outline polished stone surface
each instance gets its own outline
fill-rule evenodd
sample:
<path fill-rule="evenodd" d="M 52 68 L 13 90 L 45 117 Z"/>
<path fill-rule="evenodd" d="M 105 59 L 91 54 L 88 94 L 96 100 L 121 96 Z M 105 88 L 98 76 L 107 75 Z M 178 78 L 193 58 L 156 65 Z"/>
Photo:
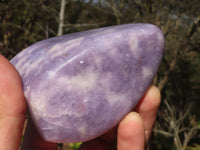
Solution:
<path fill-rule="evenodd" d="M 23 84 L 24 92 L 30 112 L 38 129 L 43 137 L 48 141 L 57 142 L 77 142 L 89 140 L 104 133 L 119 123 L 127 113 L 134 108 L 149 86 L 158 68 L 162 58 L 164 47 L 164 38 L 160 29 L 153 25 L 149 24 L 128 24 L 124 25 L 114 26 L 75 33 L 52 38 L 38 42 L 27 48 L 11 60 L 11 62 L 19 72 L 21 76 Z"/>

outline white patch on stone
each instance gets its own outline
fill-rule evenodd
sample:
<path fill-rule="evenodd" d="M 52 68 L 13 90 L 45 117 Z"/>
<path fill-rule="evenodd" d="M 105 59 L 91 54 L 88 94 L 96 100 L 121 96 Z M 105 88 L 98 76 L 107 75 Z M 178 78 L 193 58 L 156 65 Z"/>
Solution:
<path fill-rule="evenodd" d="M 152 76 L 153 73 L 149 67 L 147 67 L 143 66 L 142 68 L 142 72 L 143 78 L 147 78 L 151 76 Z"/>
<path fill-rule="evenodd" d="M 55 79 L 57 72 L 53 71 L 47 71 L 47 78 L 51 80 L 50 81 L 54 79 Z"/>
<path fill-rule="evenodd" d="M 43 64 L 39 64 L 43 61 L 44 58 L 42 57 L 37 58 L 34 62 L 33 60 L 33 63 L 29 64 L 31 65 L 27 67 L 24 73 L 25 73 L 25 75 L 29 74 L 31 72 L 29 71 L 35 70 L 39 70 L 39 69 L 42 65 Z"/>
<path fill-rule="evenodd" d="M 66 62 L 65 64 L 67 64 L 71 62 L 81 56 L 85 54 L 86 52 L 86 50 L 85 50 L 80 53 L 76 55 L 67 61 Z"/>
<path fill-rule="evenodd" d="M 94 58 L 95 62 L 99 67 L 102 63 L 102 57 L 98 55 L 95 55 Z"/>
<path fill-rule="evenodd" d="M 83 64 L 84 62 L 85 61 L 81 60 L 80 63 Z"/>
<path fill-rule="evenodd" d="M 28 54 L 32 53 L 33 51 L 39 48 L 40 50 L 42 45 L 43 47 L 43 43 L 42 42 L 38 42 L 40 43 L 37 43 L 37 45 L 35 44 L 29 47 L 25 50 Z"/>
<path fill-rule="evenodd" d="M 26 86 L 24 90 L 24 94 L 26 98 L 28 95 L 30 95 L 31 88 L 29 87 L 31 86 Z"/>
<path fill-rule="evenodd" d="M 96 84 L 97 79 L 98 81 L 98 74 L 95 72 L 89 70 L 87 71 L 83 74 L 80 74 L 72 77 L 68 80 L 67 81 L 67 87 L 70 89 L 85 91 L 87 91 L 93 89 L 94 89 L 94 88 Z"/>
<path fill-rule="evenodd" d="M 51 55 L 52 53 L 52 57 L 62 56 L 63 55 L 67 55 L 68 50 L 72 49 L 74 47 L 80 46 L 81 42 L 85 39 L 82 37 L 81 38 L 77 38 L 72 40 L 69 40 L 68 42 L 56 44 L 57 45 L 53 46 L 49 52 L 50 52 Z"/>
<path fill-rule="evenodd" d="M 30 93 L 30 98 L 29 102 L 31 106 L 32 110 L 32 112 L 33 112 L 36 119 L 42 117 L 40 116 L 45 116 L 44 109 L 45 111 L 46 100 L 48 99 L 48 95 L 43 95 L 42 93 L 44 92 L 39 91 L 35 91 Z"/>
<path fill-rule="evenodd" d="M 61 86 L 61 90 L 63 88 L 66 88 L 66 84 L 68 83 L 69 78 L 66 76 L 57 76 L 59 77 L 54 77 L 54 80 L 56 80 L 56 86 L 57 84 L 60 88 Z"/>
<path fill-rule="evenodd" d="M 118 50 L 117 48 L 112 48 L 110 51 L 111 55 L 116 55 Z"/>
<path fill-rule="evenodd" d="M 26 49 L 24 49 L 24 50 L 17 54 L 14 58 L 18 60 L 18 63 L 20 59 L 21 61 L 22 57 L 25 58 L 23 57 L 26 52 Z M 15 64 L 15 66 L 16 66 L 16 65 Z"/>
<path fill-rule="evenodd" d="M 60 70 L 68 64 L 75 60 L 79 57 L 85 54 L 86 52 L 86 50 L 82 51 L 82 52 L 78 54 L 73 57 L 72 57 L 65 62 L 66 63 L 63 63 L 56 68 L 55 71 L 56 72 Z"/>
<path fill-rule="evenodd" d="M 159 41 L 163 41 L 163 35 L 162 34 L 158 32 L 157 35 L 157 37 Z"/>
<path fill-rule="evenodd" d="M 82 135 L 83 133 L 82 137 L 83 136 L 86 134 L 86 130 L 85 126 L 81 125 L 78 129 L 78 130 Z"/>
<path fill-rule="evenodd" d="M 52 100 L 53 97 L 55 97 L 55 93 L 57 94 L 62 93 L 61 90 L 64 90 L 64 84 L 63 84 L 49 80 L 44 80 L 46 81 L 41 81 L 37 87 L 34 91 L 30 91 L 30 98 L 29 102 L 32 107 L 34 115 L 37 118 L 41 118 L 39 117 L 46 118 L 44 117 L 54 118 L 58 117 L 62 115 L 64 115 L 65 111 L 59 107 L 59 109 L 55 107 L 56 111 L 55 110 L 51 112 L 51 111 L 47 113 L 46 111 L 47 107 L 51 106 L 53 105 L 49 104 L 49 100 Z M 56 100 L 57 99 L 53 100 L 56 101 Z M 53 86 L 48 86 L 51 85 Z"/>
<path fill-rule="evenodd" d="M 30 68 L 30 63 L 28 61 L 26 62 L 22 65 L 18 67 L 20 68 L 16 68 L 20 71 L 19 72 L 25 76 L 26 76 L 26 72 L 29 67 L 30 70 L 31 66 Z"/>
<path fill-rule="evenodd" d="M 134 52 L 138 49 L 138 41 L 137 37 L 135 33 L 130 33 L 129 36 L 128 41 L 130 48 L 131 51 Z"/>
<path fill-rule="evenodd" d="M 104 78 L 103 78 L 99 81 L 106 93 L 105 92 L 106 98 L 107 100 L 110 105 L 111 106 L 112 106 L 117 103 L 123 103 L 123 101 L 125 101 L 130 97 L 126 94 L 121 94 L 114 92 L 110 91 L 110 82 L 112 79 L 112 73 L 108 72 L 109 73 L 104 73 Z"/>
<path fill-rule="evenodd" d="M 15 63 L 16 68 L 22 68 L 25 63 L 27 62 L 27 57 L 21 57 L 19 61 L 18 61 L 16 65 Z M 18 57 L 19 57 L 19 56 L 18 55 Z"/>
<path fill-rule="evenodd" d="M 53 55 L 58 52 L 59 52 L 60 45 L 58 44 L 56 44 L 52 47 L 51 48 L 48 52 L 49 53 Z M 61 51 L 61 50 L 60 49 L 60 51 Z"/>
<path fill-rule="evenodd" d="M 117 33 L 115 36 L 116 39 L 121 39 L 122 38 L 122 34 L 121 33 Z"/>
<path fill-rule="evenodd" d="M 70 40 L 63 44 L 64 46 L 73 45 L 80 45 L 81 43 L 84 39 L 84 37 L 79 37 L 81 38 L 77 38 Z"/>
<path fill-rule="evenodd" d="M 99 81 L 102 86 L 105 90 L 109 90 L 110 86 L 110 82 L 112 81 L 112 73 L 110 72 L 106 72 L 108 73 L 103 73 L 103 79 L 102 77 L 100 81 Z"/>
<path fill-rule="evenodd" d="M 117 103 L 122 103 L 126 101 L 127 101 L 128 97 L 127 94 L 119 94 L 114 92 L 108 91 L 106 91 L 106 95 L 108 103 L 112 106 Z"/>
<path fill-rule="evenodd" d="M 89 100 L 90 99 L 86 97 L 85 99 L 84 97 L 83 103 L 86 104 Z"/>
<path fill-rule="evenodd" d="M 108 28 L 110 29 L 106 29 L 100 32 L 95 33 L 91 36 L 93 37 L 107 34 L 108 33 L 112 32 L 116 29 Z"/>

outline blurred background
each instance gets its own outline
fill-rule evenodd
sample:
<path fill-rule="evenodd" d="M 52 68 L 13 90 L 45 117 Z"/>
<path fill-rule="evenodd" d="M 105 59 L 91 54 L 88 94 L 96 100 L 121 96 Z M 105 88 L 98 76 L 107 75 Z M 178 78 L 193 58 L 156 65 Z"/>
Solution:
<path fill-rule="evenodd" d="M 129 23 L 151 23 L 157 25 L 163 32 L 166 39 L 165 52 L 163 60 L 158 72 L 153 81 L 160 89 L 162 96 L 162 101 L 151 139 L 147 149 L 152 150 L 200 150 L 200 0 L 34 0 L 30 1 L 26 0 L 0 0 L 0 54 L 10 59 L 26 47 L 38 41 L 55 36 L 107 26 Z M 58 146 L 60 150 L 77 150 L 81 143 L 71 144 L 62 144 L 61 142 Z"/>

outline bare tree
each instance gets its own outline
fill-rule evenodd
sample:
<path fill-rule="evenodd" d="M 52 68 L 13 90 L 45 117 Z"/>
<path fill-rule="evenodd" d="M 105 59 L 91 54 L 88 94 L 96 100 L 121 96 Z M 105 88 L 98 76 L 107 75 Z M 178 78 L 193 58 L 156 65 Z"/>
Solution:
<path fill-rule="evenodd" d="M 159 116 L 163 117 L 162 118 L 163 124 L 162 126 L 158 121 L 156 124 L 154 129 L 154 133 L 156 134 L 160 134 L 164 136 L 169 138 L 173 138 L 174 143 L 177 150 L 186 150 L 190 140 L 195 137 L 195 136 L 200 128 L 200 127 L 199 123 L 195 120 L 195 116 L 191 116 L 190 112 L 191 110 L 191 104 L 186 107 L 181 110 L 183 111 L 179 111 L 171 104 L 170 104 L 165 98 L 164 103 L 165 110 L 159 112 Z M 187 126 L 185 123 L 187 119 L 188 123 Z"/>
<path fill-rule="evenodd" d="M 66 0 L 61 0 L 60 10 L 59 17 L 59 24 L 58 31 L 57 35 L 59 36 L 63 34 L 64 20 L 65 10 Z"/>

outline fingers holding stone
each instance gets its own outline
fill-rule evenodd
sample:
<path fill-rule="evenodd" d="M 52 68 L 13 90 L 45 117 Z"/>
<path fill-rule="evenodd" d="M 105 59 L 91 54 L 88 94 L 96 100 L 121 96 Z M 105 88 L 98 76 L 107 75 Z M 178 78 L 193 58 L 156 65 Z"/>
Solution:
<path fill-rule="evenodd" d="M 111 145 L 107 143 L 111 143 L 113 144 L 115 140 L 114 140 L 117 134 L 117 144 L 118 150 L 128 150 L 126 149 L 135 150 L 144 150 L 145 140 L 147 141 L 149 138 L 156 118 L 156 114 L 160 103 L 160 93 L 157 87 L 153 86 L 151 86 L 143 97 L 140 102 L 135 109 L 138 112 L 131 112 L 123 119 L 119 125 L 118 130 L 118 132 L 116 132 L 117 128 L 115 128 L 111 130 L 113 132 L 108 132 L 108 133 L 98 138 L 91 141 L 87 142 L 82 145 L 81 150 L 88 149 L 94 149 L 95 147 L 99 147 L 103 150 L 109 149 Z"/>
<path fill-rule="evenodd" d="M 4 114 L 7 115 L 13 115 L 24 114 L 26 110 L 26 104 L 25 99 L 23 93 L 21 80 L 19 75 L 17 71 L 11 63 L 4 57 L 0 55 L 0 96 L 1 101 L 0 102 L 0 115 Z"/>
<path fill-rule="evenodd" d="M 154 123 L 156 119 L 157 111 L 159 107 L 161 99 L 160 91 L 159 90 L 156 86 L 152 85 L 147 91 L 146 93 L 141 100 L 137 106 L 135 110 L 139 113 L 144 122 L 145 134 L 146 142 L 147 142 L 151 134 Z"/>
<path fill-rule="evenodd" d="M 125 117 L 119 125 L 118 131 L 117 144 L 118 150 L 144 150 L 145 140 L 144 126 L 143 121 L 139 114 L 135 112 L 131 112 Z"/>
<path fill-rule="evenodd" d="M 3 150 L 5 149 L 8 150 L 18 149 L 20 143 L 25 116 L 26 106 L 25 99 L 23 93 L 21 81 L 20 77 L 18 73 L 11 63 L 4 57 L 0 55 L 0 149 Z"/>

